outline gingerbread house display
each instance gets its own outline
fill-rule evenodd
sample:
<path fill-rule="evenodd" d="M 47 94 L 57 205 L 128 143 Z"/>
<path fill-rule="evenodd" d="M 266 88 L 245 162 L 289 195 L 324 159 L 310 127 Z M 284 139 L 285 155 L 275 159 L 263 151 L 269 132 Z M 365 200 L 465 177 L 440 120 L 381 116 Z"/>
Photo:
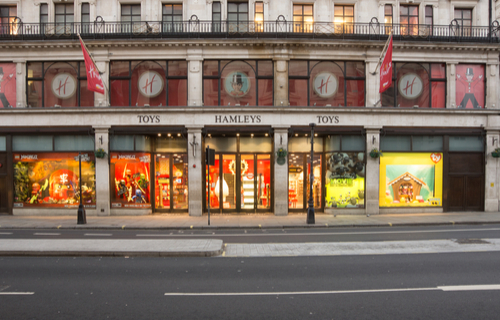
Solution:
<path fill-rule="evenodd" d="M 393 190 L 394 200 L 395 203 L 411 203 L 415 201 L 423 201 L 422 196 L 421 198 L 420 193 L 422 186 L 427 186 L 425 182 L 406 171 L 405 173 L 396 178 L 389 183 Z"/>

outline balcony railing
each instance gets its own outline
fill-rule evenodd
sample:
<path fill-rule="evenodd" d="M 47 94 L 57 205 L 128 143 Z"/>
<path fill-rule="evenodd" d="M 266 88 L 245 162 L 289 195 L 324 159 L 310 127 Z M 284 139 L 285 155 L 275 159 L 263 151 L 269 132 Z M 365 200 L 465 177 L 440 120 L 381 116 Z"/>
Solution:
<path fill-rule="evenodd" d="M 375 17 L 368 23 L 342 23 L 318 22 L 310 23 L 287 21 L 281 16 L 275 21 L 253 22 L 238 23 L 229 21 L 219 22 L 199 20 L 195 17 L 187 21 L 179 22 L 146 21 L 136 22 L 108 22 L 99 17 L 94 22 L 84 23 L 27 23 L 17 20 L 13 23 L 0 24 L 0 40 L 35 40 L 64 39 L 76 39 L 78 34 L 87 39 L 157 38 L 161 39 L 184 38 L 288 38 L 369 40 L 386 39 L 388 34 L 392 32 L 396 40 L 424 41 L 465 42 L 500 42 L 500 27 L 498 21 L 494 21 L 491 26 L 462 26 L 454 19 L 450 25 L 419 25 L 387 24 L 379 23 Z"/>

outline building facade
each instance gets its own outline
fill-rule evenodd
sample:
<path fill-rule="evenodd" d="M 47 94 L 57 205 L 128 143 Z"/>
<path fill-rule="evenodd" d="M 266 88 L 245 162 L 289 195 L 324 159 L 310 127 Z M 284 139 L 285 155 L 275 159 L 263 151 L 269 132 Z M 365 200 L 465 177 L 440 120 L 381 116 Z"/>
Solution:
<path fill-rule="evenodd" d="M 186 217 L 202 215 L 210 205 L 211 213 L 268 214 L 283 215 L 305 211 L 311 198 L 316 211 L 339 214 L 373 214 L 399 212 L 499 211 L 499 162 L 500 116 L 499 107 L 500 1 L 386 1 L 378 0 L 236 1 L 188 0 L 182 1 L 140 0 L 0 0 L 0 213 L 13 215 L 74 214 L 81 198 L 89 215 L 186 213 Z M 78 35 L 83 38 L 107 87 L 104 95 L 87 90 L 87 77 Z M 389 35 L 393 33 L 393 70 L 391 87 L 380 95 L 379 59 Z M 205 149 L 215 149 L 214 165 L 205 166 Z"/>

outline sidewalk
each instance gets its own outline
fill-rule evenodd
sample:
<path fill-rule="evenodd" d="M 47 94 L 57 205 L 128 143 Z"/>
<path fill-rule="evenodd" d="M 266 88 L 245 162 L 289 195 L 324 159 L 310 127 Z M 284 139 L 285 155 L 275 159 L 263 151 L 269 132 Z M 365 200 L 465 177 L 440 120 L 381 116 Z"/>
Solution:
<path fill-rule="evenodd" d="M 291 214 L 287 216 L 276 216 L 272 214 L 251 214 L 247 215 L 225 214 L 212 214 L 210 218 L 210 225 L 209 227 L 207 214 L 201 217 L 191 217 L 186 214 L 172 214 L 129 216 L 87 216 L 87 225 L 77 225 L 76 211 L 74 216 L 22 216 L 0 215 L 0 229 L 132 229 L 219 229 L 242 228 L 298 228 L 353 227 L 410 226 L 469 224 L 500 224 L 500 212 L 471 212 L 428 214 L 394 214 L 372 215 L 368 217 L 364 215 L 335 215 L 319 213 L 315 214 L 315 224 L 306 224 L 307 214 Z"/>

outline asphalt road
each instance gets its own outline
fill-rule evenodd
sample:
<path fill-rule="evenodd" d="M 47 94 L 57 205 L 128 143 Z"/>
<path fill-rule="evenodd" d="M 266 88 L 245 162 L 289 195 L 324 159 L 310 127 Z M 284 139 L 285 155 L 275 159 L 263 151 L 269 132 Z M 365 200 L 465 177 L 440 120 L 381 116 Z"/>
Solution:
<path fill-rule="evenodd" d="M 317 257 L 257 258 L 33 258 L 0 258 L 0 319 L 456 319 L 497 319 L 500 312 L 500 252 L 478 253 L 351 256 Z"/>
<path fill-rule="evenodd" d="M 97 239 L 220 239 L 227 243 L 291 243 L 314 242 L 342 242 L 365 241 L 401 241 L 420 240 L 486 238 L 500 238 L 500 225 L 460 225 L 456 226 L 392 227 L 362 228 L 327 228 L 313 229 L 309 228 L 269 229 L 248 229 L 190 230 L 121 230 L 117 229 L 105 230 L 92 230 L 38 229 L 31 230 L 15 229 L 0 229 L 0 239 L 82 239 L 86 238 Z"/>

